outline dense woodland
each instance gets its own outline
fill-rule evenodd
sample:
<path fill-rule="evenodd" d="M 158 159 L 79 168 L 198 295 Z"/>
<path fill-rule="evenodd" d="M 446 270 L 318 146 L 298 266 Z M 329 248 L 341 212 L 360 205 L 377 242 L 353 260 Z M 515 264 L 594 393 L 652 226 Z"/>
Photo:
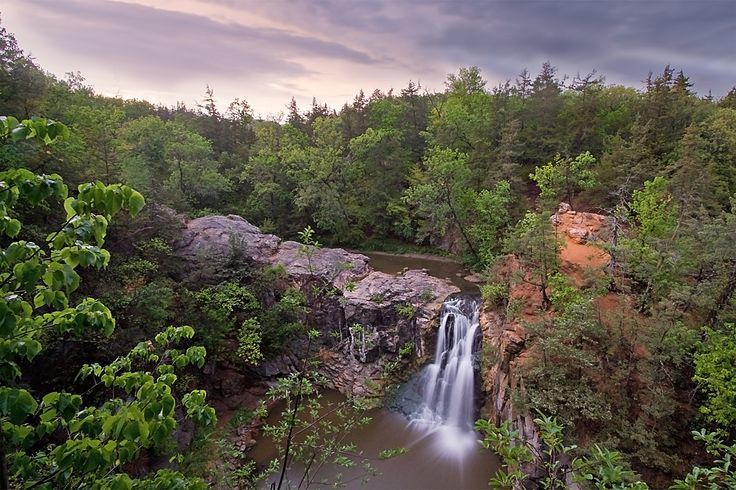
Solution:
<path fill-rule="evenodd" d="M 172 488 L 176 484 L 197 486 L 192 479 L 243 487 L 254 466 L 230 463 L 214 472 L 202 454 L 216 452 L 210 438 L 160 470 L 137 475 L 134 465 L 142 452 L 173 454 L 170 434 L 184 413 L 203 426 L 214 426 L 215 412 L 205 404 L 200 368 L 206 357 L 252 363 L 274 354 L 310 326 L 304 291 L 283 284 L 278 271 L 248 270 L 218 282 L 181 282 L 170 246 L 183 215 L 236 214 L 278 236 L 351 248 L 455 254 L 485 278 L 484 299 L 512 319 L 519 309 L 497 271 L 506 254 L 515 254 L 544 299 L 538 320 L 527 321 L 528 344 L 540 355 L 523 367 L 524 390 L 513 395 L 528 412 L 543 414 L 540 424 L 552 433 L 564 426 L 566 440 L 581 447 L 558 452 L 583 457 L 599 445 L 619 452 L 598 453 L 597 467 L 632 468 L 657 489 L 680 479 L 678 488 L 732 488 L 736 481 L 729 462 L 736 450 L 736 220 L 736 88 L 721 98 L 699 95 L 683 71 L 666 66 L 661 73 L 643 74 L 641 87 L 610 85 L 597 73 L 564 77 L 549 63 L 492 88 L 474 66 L 448 76 L 443 92 L 430 92 L 412 81 L 399 90 L 358 92 L 353 101 L 336 110 L 316 101 L 301 109 L 292 98 L 278 120 L 257 119 L 244 94 L 222 110 L 214 87 L 206 87 L 199 105 L 168 107 L 99 95 L 77 72 L 61 79 L 43 71 L 5 29 L 0 30 L 0 115 L 9 116 L 0 128 L 1 272 L 0 416 L 10 484 L 22 488 Z M 605 275 L 576 288 L 557 270 L 558 243 L 548 218 L 562 200 L 574 209 L 609 215 L 604 246 L 612 258 Z M 482 426 L 491 447 L 517 467 L 525 456 L 499 448 L 513 443 L 514 431 Z M 600 488 L 645 488 L 632 471 L 610 471 Z M 631 300 L 617 311 L 603 311 L 593 298 L 614 294 Z M 137 364 L 142 360 L 158 363 L 156 379 Z M 165 330 L 183 318 L 194 328 Z M 76 187 L 98 181 L 119 186 Z M 115 216 L 123 208 L 138 217 Z M 153 421 L 150 406 L 163 415 Z"/>

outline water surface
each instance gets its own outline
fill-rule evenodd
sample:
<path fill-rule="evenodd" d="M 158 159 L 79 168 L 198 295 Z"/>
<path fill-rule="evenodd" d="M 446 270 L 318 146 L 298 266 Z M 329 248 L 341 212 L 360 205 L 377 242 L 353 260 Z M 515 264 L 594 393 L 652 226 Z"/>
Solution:
<path fill-rule="evenodd" d="M 447 279 L 464 293 L 473 294 L 479 294 L 478 285 L 465 279 L 470 273 L 460 262 L 447 257 L 413 254 L 400 255 L 381 252 L 358 252 L 370 257 L 369 265 L 378 271 L 396 275 L 406 269 L 426 269 L 430 275 L 443 279 Z"/>

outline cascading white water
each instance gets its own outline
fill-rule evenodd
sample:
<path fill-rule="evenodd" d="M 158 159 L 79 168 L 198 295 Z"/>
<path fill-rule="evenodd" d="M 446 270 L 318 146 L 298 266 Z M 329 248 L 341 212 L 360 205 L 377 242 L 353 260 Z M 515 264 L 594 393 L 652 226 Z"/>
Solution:
<path fill-rule="evenodd" d="M 442 306 L 434 360 L 402 386 L 392 406 L 409 418 L 409 428 L 419 436 L 414 444 L 406 445 L 410 452 L 413 445 L 431 445 L 438 457 L 454 459 L 459 467 L 479 449 L 478 434 L 473 430 L 475 411 L 475 355 L 479 340 L 480 298 L 472 296 L 458 296 L 446 300 Z"/>
<path fill-rule="evenodd" d="M 436 424 L 453 427 L 465 431 L 472 431 L 474 416 L 474 351 L 479 325 L 479 300 L 471 297 L 458 297 L 446 300 L 443 305 L 434 359 L 433 363 L 426 367 L 422 377 L 425 381 L 422 409 L 418 418 Z"/>

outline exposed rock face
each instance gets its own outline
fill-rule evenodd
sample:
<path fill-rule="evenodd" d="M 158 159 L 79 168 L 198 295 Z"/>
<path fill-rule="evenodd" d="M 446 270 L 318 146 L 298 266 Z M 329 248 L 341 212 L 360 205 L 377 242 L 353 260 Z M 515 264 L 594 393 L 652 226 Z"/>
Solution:
<path fill-rule="evenodd" d="M 176 253 L 183 258 L 197 261 L 205 255 L 223 256 L 231 253 L 235 249 L 242 248 L 246 255 L 257 263 L 268 263 L 270 257 L 276 253 L 280 239 L 274 235 L 261 233 L 259 228 L 251 224 L 240 216 L 230 215 L 226 216 L 210 216 L 194 219 L 187 223 L 181 239 L 175 246 Z"/>
<path fill-rule="evenodd" d="M 517 369 L 530 360 L 532 347 L 523 326 L 524 322 L 534 322 L 547 312 L 542 312 L 542 297 L 539 287 L 517 279 L 522 274 L 528 274 L 513 254 L 502 258 L 496 272 L 500 279 L 510 282 L 509 297 L 522 305 L 514 318 L 508 318 L 487 305 L 482 311 L 480 318 L 484 350 L 488 354 L 484 356 L 482 379 L 485 402 L 480 415 L 491 419 L 497 424 L 508 420 L 523 437 L 539 448 L 540 442 L 533 415 L 521 413 L 514 405 L 511 394 L 518 389 L 523 389 L 522 382 L 516 373 Z M 557 232 L 565 241 L 560 254 L 560 272 L 566 275 L 579 287 L 585 287 L 587 274 L 598 275 L 610 260 L 609 255 L 593 243 L 604 233 L 607 222 L 606 216 L 591 213 L 571 211 L 569 204 L 561 203 L 558 211 L 550 219 Z M 537 469 L 538 462 L 525 466 L 524 471 L 534 475 Z"/>
<path fill-rule="evenodd" d="M 507 322 L 501 315 L 487 308 L 482 308 L 480 320 L 484 349 L 493 354 L 485 359 L 482 375 L 483 390 L 486 394 L 486 403 L 481 410 L 481 417 L 489 418 L 498 424 L 504 421 L 510 421 L 520 433 L 522 437 L 536 446 L 539 442 L 539 435 L 533 420 L 533 416 L 519 413 L 514 407 L 511 397 L 513 390 L 517 389 L 519 381 L 514 374 L 514 369 L 523 355 L 526 344 L 526 333 L 520 324 L 513 322 Z"/>
<path fill-rule="evenodd" d="M 205 275 L 219 277 L 224 270 L 239 266 L 238 261 L 247 261 L 257 266 L 278 265 L 284 266 L 288 275 L 295 280 L 310 275 L 332 283 L 337 286 L 342 286 L 345 282 L 367 274 L 368 257 L 336 248 L 317 249 L 309 256 L 300 252 L 300 244 L 292 241 L 283 241 L 275 235 L 262 233 L 259 228 L 251 224 L 240 216 L 230 215 L 226 216 L 209 216 L 191 220 L 186 223 L 180 240 L 174 244 L 174 251 L 185 263 L 188 268 L 197 270 Z"/>
<path fill-rule="evenodd" d="M 291 283 L 315 285 L 315 281 L 346 289 L 343 294 L 338 293 L 330 298 L 313 298 L 314 323 L 320 328 L 320 369 L 334 388 L 344 393 L 364 394 L 384 381 L 386 369 L 401 358 L 402 348 L 405 358 L 421 360 L 430 349 L 438 314 L 445 297 L 460 290 L 447 281 L 431 276 L 425 271 L 409 270 L 398 276 L 370 270 L 368 257 L 336 248 L 321 248 L 305 253 L 300 244 L 292 241 L 283 242 L 276 236 L 264 233 L 238 215 L 199 217 L 187 223 L 181 239 L 174 246 L 175 253 L 186 263 L 184 269 L 200 272 L 206 268 L 209 274 L 217 277 L 231 269 L 247 263 L 259 266 L 283 266 Z M 259 378 L 266 379 L 300 370 L 306 353 L 306 341 L 293 342 L 279 357 L 267 361 L 248 371 Z M 223 396 L 236 396 L 230 381 L 222 386 Z"/>
<path fill-rule="evenodd" d="M 458 288 L 441 279 L 429 275 L 424 271 L 411 270 L 397 276 L 375 271 L 371 272 L 357 284 L 354 290 L 345 292 L 346 302 L 343 309 L 347 335 L 338 347 L 339 355 L 331 357 L 324 365 L 335 373 L 335 387 L 342 390 L 341 382 L 352 391 L 363 391 L 361 372 L 367 370 L 371 384 L 380 384 L 385 381 L 382 370 L 388 362 L 399 360 L 401 349 L 408 350 L 406 356 L 422 361 L 431 350 L 431 344 L 434 337 L 435 321 L 445 298 L 450 294 L 459 292 Z"/>
<path fill-rule="evenodd" d="M 460 290 L 446 281 L 429 275 L 423 271 L 411 270 L 396 276 L 376 271 L 370 272 L 356 283 L 353 290 L 321 303 L 315 308 L 321 317 L 315 322 L 320 326 L 321 337 L 319 370 L 328 380 L 328 385 L 341 392 L 359 395 L 374 393 L 387 383 L 387 374 L 400 375 L 402 373 L 388 373 L 392 363 L 401 360 L 401 350 L 405 349 L 405 357 L 419 363 L 432 351 L 431 345 L 435 336 L 436 319 L 445 297 Z M 305 341 L 293 345 L 277 358 L 261 363 L 255 370 L 261 377 L 272 377 L 298 371 L 301 367 L 305 352 Z"/>
<path fill-rule="evenodd" d="M 271 263 L 284 265 L 289 276 L 300 279 L 310 275 L 331 282 L 336 286 L 341 287 L 348 281 L 365 275 L 368 271 L 367 265 L 369 258 L 360 254 L 351 253 L 339 248 L 326 248 L 316 249 L 310 258 L 300 252 L 300 244 L 293 241 L 287 241 L 281 243 L 275 256 L 268 258 Z"/>
<path fill-rule="evenodd" d="M 552 216 L 551 220 L 557 231 L 558 235 L 564 239 L 564 246 L 560 254 L 560 271 L 570 277 L 576 285 L 581 286 L 585 285 L 587 276 L 606 267 L 610 260 L 610 256 L 600 247 L 594 245 L 605 238 L 608 226 L 608 217 L 594 213 L 570 211 L 567 203 L 561 203 L 558 212 Z"/>
<path fill-rule="evenodd" d="M 388 324 L 389 330 L 378 336 L 376 346 L 386 352 L 396 353 L 407 342 L 414 342 L 417 356 L 423 357 L 427 351 L 427 337 L 431 335 L 432 321 L 436 316 L 445 298 L 450 294 L 459 292 L 458 288 L 449 284 L 445 281 L 428 275 L 425 271 L 411 270 L 397 276 L 374 271 L 359 282 L 354 290 L 345 293 L 346 300 L 345 313 L 347 321 L 364 325 Z M 401 327 L 407 320 L 424 330 L 415 332 L 414 339 L 400 331 Z"/>

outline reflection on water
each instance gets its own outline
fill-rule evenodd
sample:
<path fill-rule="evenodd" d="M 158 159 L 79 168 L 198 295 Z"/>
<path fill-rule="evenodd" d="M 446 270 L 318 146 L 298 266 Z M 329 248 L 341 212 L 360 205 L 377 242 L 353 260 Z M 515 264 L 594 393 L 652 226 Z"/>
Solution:
<path fill-rule="evenodd" d="M 411 421 L 401 414 L 384 409 L 377 409 L 367 413 L 372 419 L 370 423 L 354 430 L 346 440 L 356 443 L 356 451 L 370 460 L 371 465 L 377 474 L 369 475 L 359 466 L 355 468 L 328 467 L 322 469 L 319 479 L 333 482 L 339 473 L 347 489 L 388 490 L 411 489 L 424 490 L 487 489 L 488 478 L 500 467 L 497 460 L 489 451 L 482 449 L 477 440 L 477 434 L 454 427 L 427 423 L 419 420 Z M 261 440 L 250 455 L 259 463 L 265 463 L 276 456 L 276 449 L 270 441 Z M 377 459 L 380 451 L 399 447 L 407 448 L 407 453 L 386 460 Z M 338 392 L 329 391 L 324 394 L 323 400 L 334 403 L 344 399 Z M 290 474 L 292 481 L 300 481 L 302 474 L 296 469 Z M 268 488 L 275 477 L 265 483 L 264 488 Z M 274 414 L 269 421 L 273 423 L 277 418 Z"/>
<path fill-rule="evenodd" d="M 462 292 L 476 294 L 480 291 L 477 285 L 464 279 L 469 273 L 459 262 L 448 258 L 419 255 L 399 255 L 380 252 L 359 252 L 371 258 L 369 265 L 376 270 L 391 274 L 401 273 L 405 269 L 426 269 L 430 275 L 451 281 L 454 285 L 460 288 Z"/>

